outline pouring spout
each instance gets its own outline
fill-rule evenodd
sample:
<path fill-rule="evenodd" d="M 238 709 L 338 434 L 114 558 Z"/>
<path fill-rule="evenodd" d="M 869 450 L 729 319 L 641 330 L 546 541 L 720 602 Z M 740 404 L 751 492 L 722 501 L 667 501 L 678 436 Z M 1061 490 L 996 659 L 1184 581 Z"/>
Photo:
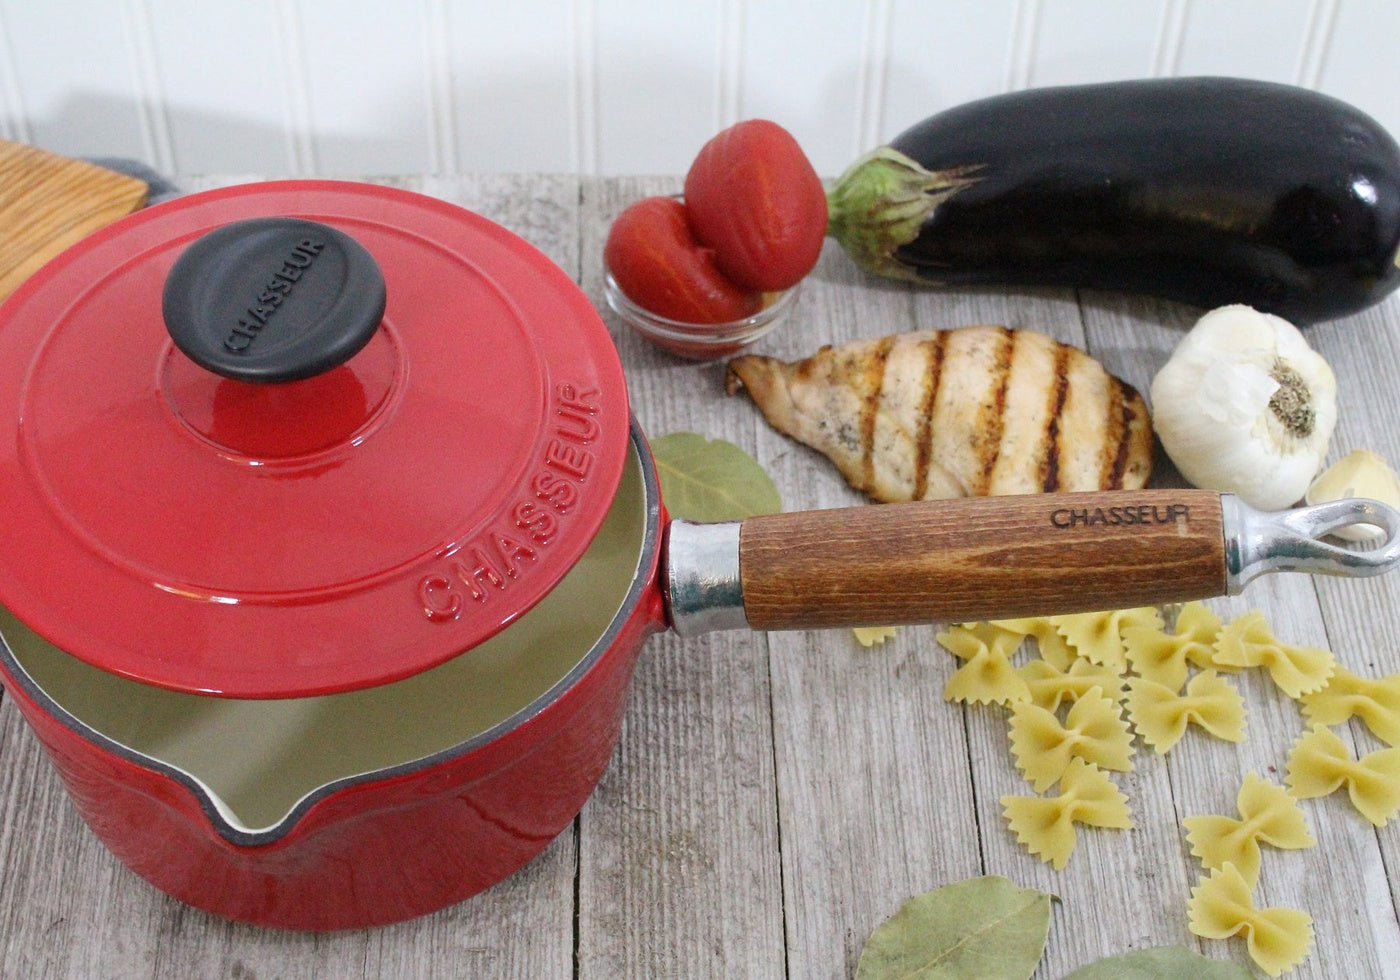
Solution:
<path fill-rule="evenodd" d="M 1277 571 L 1293 571 L 1354 577 L 1364 577 L 1381 574 L 1400 564 L 1400 512 L 1382 502 L 1361 498 L 1342 499 L 1285 511 L 1269 512 L 1254 509 L 1232 494 L 1222 495 L 1222 517 L 1226 543 L 1227 583 L 1231 594 L 1238 594 L 1248 582 L 1262 574 Z M 1324 537 L 1342 528 L 1363 525 L 1380 529 L 1382 536 L 1378 544 L 1366 549 L 1350 548 L 1326 541 Z"/>

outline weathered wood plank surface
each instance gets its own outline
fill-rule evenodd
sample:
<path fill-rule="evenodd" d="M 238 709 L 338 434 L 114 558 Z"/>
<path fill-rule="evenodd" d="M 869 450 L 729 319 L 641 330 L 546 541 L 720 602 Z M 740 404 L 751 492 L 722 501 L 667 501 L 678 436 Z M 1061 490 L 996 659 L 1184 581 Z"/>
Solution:
<path fill-rule="evenodd" d="M 1199 874 L 1179 824 L 1189 814 L 1233 812 L 1236 789 L 1249 770 L 1281 782 L 1288 747 L 1304 727 L 1301 712 L 1258 671 L 1236 677 L 1249 710 L 1249 738 L 1237 746 L 1192 732 L 1165 758 L 1138 743 L 1134 771 L 1117 779 L 1133 807 L 1133 831 L 1084 831 L 1067 869 L 1057 872 L 1026 853 L 1006 828 L 999 798 L 1030 791 L 1011 763 L 1004 710 L 946 704 L 941 690 L 957 664 L 937 645 L 934 625 L 903 629 L 885 645 L 863 649 L 847 631 L 656 637 L 642 654 L 614 762 L 574 825 L 519 875 L 455 908 L 385 929 L 324 935 L 271 932 L 223 922 L 165 897 L 119 866 L 76 817 L 48 763 L 8 701 L 0 698 L 0 977 L 135 977 L 849 977 L 869 932 L 915 893 L 980 874 L 1000 874 L 1059 896 L 1039 977 L 1053 979 L 1107 954 L 1181 943 L 1211 956 L 1247 963 L 1242 941 L 1199 941 L 1187 930 L 1185 902 Z M 938 292 L 866 278 L 830 243 L 787 326 L 761 343 L 761 352 L 797 358 L 826 343 L 911 329 L 993 322 L 1035 328 L 1089 350 L 1143 391 L 1196 311 L 1139 299 L 1051 290 Z M 1319 846 L 1307 852 L 1265 851 L 1258 900 L 1307 910 L 1315 919 L 1316 950 L 1295 976 L 1350 979 L 1400 975 L 1400 839 L 1394 824 L 1377 831 L 1357 815 L 1342 794 L 1302 803 Z M 635 414 L 649 436 L 686 429 L 733 441 L 757 457 L 779 483 L 787 510 L 859 503 L 825 459 L 771 431 L 744 397 L 725 397 L 721 366 L 680 361 L 650 347 L 607 315 L 628 374 Z M 461 203 L 495 218 L 541 247 L 601 305 L 601 249 L 611 217 L 639 195 L 676 191 L 677 179 L 522 177 L 402 178 L 391 182 Z M 1327 646 L 1353 671 L 1373 675 L 1400 672 L 1400 576 L 1362 581 L 1273 576 L 1211 606 L 1226 619 L 1259 607 L 1288 642 Z M 1366 447 L 1400 461 L 1400 403 L 1389 373 L 1400 360 L 1400 299 L 1309 333 L 1338 374 L 1342 415 L 1331 455 Z M 1354 751 L 1380 745 L 1359 723 L 1345 733 Z M 1153 484 L 1181 485 L 1165 463 Z M 185 180 L 192 189 L 235 181 L 231 178 Z"/>

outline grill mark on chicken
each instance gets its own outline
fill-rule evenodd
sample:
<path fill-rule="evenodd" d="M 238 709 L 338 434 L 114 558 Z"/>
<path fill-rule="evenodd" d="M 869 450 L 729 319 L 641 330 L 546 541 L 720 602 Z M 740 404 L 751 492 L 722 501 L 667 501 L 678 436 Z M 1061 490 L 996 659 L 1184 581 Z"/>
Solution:
<path fill-rule="evenodd" d="M 860 412 L 860 435 L 863 454 L 861 461 L 861 473 L 866 487 L 873 487 L 875 483 L 875 463 L 874 458 L 876 450 L 875 429 L 883 392 L 885 368 L 896 338 L 889 336 L 881 339 L 872 352 L 872 356 L 866 365 L 862 388 L 865 393 Z"/>
<path fill-rule="evenodd" d="M 1061 430 L 1060 421 L 1069 393 L 1069 362 L 1072 351 L 1067 345 L 1056 348 L 1049 402 L 1050 409 L 1046 432 L 1045 449 L 1040 465 L 1040 481 L 1043 492 L 1057 492 L 1060 485 Z"/>
<path fill-rule="evenodd" d="M 976 449 L 981 471 L 974 476 L 975 483 L 970 492 L 976 495 L 986 495 L 999 454 L 1004 430 L 1007 389 L 1010 381 L 1012 360 L 1015 352 L 1016 334 L 1005 326 L 998 329 L 998 344 L 994 356 L 992 370 L 993 386 L 990 402 L 982 406 L 976 425 Z"/>
<path fill-rule="evenodd" d="M 920 342 L 920 349 L 927 360 L 926 381 L 921 409 L 919 413 L 915 443 L 916 457 L 914 470 L 916 483 L 912 500 L 922 500 L 927 490 L 929 473 L 932 465 L 932 418 L 941 385 L 946 349 L 947 333 L 940 331 L 931 338 Z"/>
<path fill-rule="evenodd" d="M 1113 489 L 1122 489 L 1126 469 L 1128 465 L 1133 425 L 1136 415 L 1133 405 L 1139 396 L 1135 389 L 1110 375 L 1111 403 L 1118 407 L 1115 423 L 1105 444 L 1105 448 L 1117 441 L 1109 470 L 1106 476 L 1106 485 Z"/>

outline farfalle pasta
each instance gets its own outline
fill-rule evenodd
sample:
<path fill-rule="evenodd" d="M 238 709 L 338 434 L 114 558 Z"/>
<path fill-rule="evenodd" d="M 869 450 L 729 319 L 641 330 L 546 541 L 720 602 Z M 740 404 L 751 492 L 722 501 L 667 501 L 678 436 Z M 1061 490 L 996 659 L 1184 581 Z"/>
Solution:
<path fill-rule="evenodd" d="M 1149 625 L 1128 625 L 1121 629 L 1125 655 L 1129 665 L 1138 675 L 1179 691 L 1187 679 L 1189 663 L 1204 668 L 1212 667 L 1215 653 L 1214 641 L 1222 626 L 1221 619 L 1202 603 L 1194 602 L 1185 605 L 1177 615 L 1175 628 L 1171 633 Z"/>
<path fill-rule="evenodd" d="M 1058 871 L 1065 869 L 1078 844 L 1080 826 L 1132 829 L 1128 799 L 1109 775 L 1110 770 L 1131 771 L 1136 737 L 1163 755 L 1193 726 L 1221 739 L 1238 743 L 1246 738 L 1244 699 L 1225 673 L 1256 666 L 1267 670 L 1277 690 L 1297 700 L 1309 721 L 1339 724 L 1358 716 L 1386 742 L 1400 742 L 1400 674 L 1371 682 L 1339 668 L 1330 650 L 1280 643 L 1259 611 L 1226 623 L 1203 602 L 1181 605 L 1166 627 L 1163 614 L 1152 608 L 995 621 L 951 627 L 938 640 L 963 662 L 945 687 L 945 699 L 1006 705 L 1012 761 L 1038 795 L 1006 795 L 999 799 L 1009 831 L 1028 852 Z M 1207 873 L 1192 891 L 1188 906 L 1191 932 L 1206 938 L 1243 937 L 1254 962 L 1274 977 L 1304 961 L 1313 946 L 1312 918 L 1296 908 L 1256 908 L 1251 891 L 1260 877 L 1264 846 L 1289 851 L 1317 845 L 1297 799 L 1324 795 L 1346 786 L 1357 809 L 1380 825 L 1400 811 L 1400 748 L 1352 759 L 1339 739 L 1320 725 L 1296 743 L 1288 758 L 1286 789 L 1251 772 L 1236 793 L 1236 814 L 1191 815 L 1182 821 L 1186 842 Z M 1012 656 L 1033 640 L 1040 655 L 1013 665 Z"/>
<path fill-rule="evenodd" d="M 1070 707 L 1064 725 L 1056 714 L 1029 701 L 1019 702 L 1013 706 L 1010 727 L 1011 751 L 1017 766 L 1038 792 L 1042 792 L 1061 779 L 1074 759 L 1081 759 L 1107 769 L 1126 771 L 1131 770 L 1132 740 L 1118 702 L 1103 695 L 1099 688 L 1093 688 Z"/>
<path fill-rule="evenodd" d="M 1107 666 L 1121 673 L 1128 669 L 1122 631 L 1129 628 L 1138 627 L 1160 630 L 1163 624 L 1160 612 L 1154 607 L 1140 607 L 1129 609 L 1048 617 L 1059 633 L 1078 654 L 1097 664 Z"/>
<path fill-rule="evenodd" d="M 897 633 L 897 627 L 857 627 L 853 629 L 854 638 L 865 648 L 880 645 L 893 638 Z"/>
<path fill-rule="evenodd" d="M 1283 787 L 1264 780 L 1251 771 L 1245 777 L 1237 796 L 1238 817 L 1211 815 L 1187 817 L 1182 821 L 1191 850 L 1206 870 L 1220 870 L 1227 864 L 1233 865 L 1251 887 L 1257 880 L 1261 862 L 1260 844 L 1264 843 L 1279 849 L 1300 849 L 1312 847 L 1316 842 L 1309 830 L 1302 809 Z"/>
<path fill-rule="evenodd" d="M 937 634 L 937 641 L 958 658 L 966 661 L 948 680 L 943 693 L 945 700 L 973 703 L 1008 703 L 1030 699 L 1030 693 L 1025 683 L 1009 660 L 1023 640 L 1023 634 L 989 623 L 978 623 L 969 625 L 958 625 Z"/>
<path fill-rule="evenodd" d="M 1078 824 L 1110 828 L 1131 829 L 1133 825 L 1126 798 L 1104 771 L 1080 758 L 1074 758 L 1061 778 L 1059 795 L 1047 797 L 1029 796 L 1003 796 L 1000 801 L 1010 829 L 1030 853 L 1049 863 L 1058 871 L 1066 865 L 1076 845 Z"/>
<path fill-rule="evenodd" d="M 1031 617 L 1018 619 L 991 621 L 993 625 L 1033 638 L 1036 642 L 1040 658 L 1061 671 L 1067 671 L 1079 656 L 1059 632 L 1054 622 L 1049 617 Z"/>
<path fill-rule="evenodd" d="M 1257 908 L 1254 903 L 1251 885 L 1233 863 L 1226 862 L 1221 868 L 1214 870 L 1193 889 L 1188 904 L 1188 927 L 1192 933 L 1203 938 L 1220 939 L 1243 936 L 1250 956 L 1258 966 L 1271 976 L 1276 977 L 1305 960 L 1311 948 L 1313 936 L 1312 917 L 1304 911 L 1282 907 Z"/>
<path fill-rule="evenodd" d="M 1124 678 L 1111 668 L 1080 658 L 1075 658 L 1063 669 L 1042 658 L 1036 658 L 1017 668 L 1018 675 L 1025 681 L 1030 694 L 1031 702 L 1049 711 L 1056 711 L 1064 701 L 1076 701 L 1093 689 L 1098 688 L 1102 694 L 1115 700 L 1121 700 L 1124 690 Z"/>
<path fill-rule="evenodd" d="M 1288 753 L 1286 783 L 1294 798 L 1304 799 L 1326 796 L 1345 786 L 1354 807 L 1374 825 L 1381 826 L 1390 821 L 1400 809 L 1400 748 L 1379 749 L 1355 759 L 1339 735 L 1320 725 L 1314 725 L 1296 740 Z"/>
<path fill-rule="evenodd" d="M 1340 725 L 1357 716 L 1374 735 L 1390 746 L 1400 745 L 1400 673 L 1374 679 L 1360 677 L 1338 665 L 1325 688 L 1303 696 L 1301 700 L 1302 710 L 1309 722 L 1327 726 Z"/>
<path fill-rule="evenodd" d="M 1176 615 L 1174 633 L 1181 642 L 1187 659 L 1198 668 L 1207 669 L 1215 666 L 1215 641 L 1223 626 L 1222 618 L 1201 601 L 1193 601 L 1183 605 Z"/>
<path fill-rule="evenodd" d="M 1141 677 L 1129 678 L 1125 700 L 1128 716 L 1145 743 L 1160 753 L 1166 753 L 1180 740 L 1190 723 L 1225 741 L 1239 742 L 1245 739 L 1245 711 L 1243 699 L 1236 688 L 1212 669 L 1195 674 L 1187 684 L 1184 692 L 1179 693 L 1166 685 Z"/>
<path fill-rule="evenodd" d="M 1288 645 L 1277 640 L 1261 612 L 1254 610 L 1226 624 L 1216 642 L 1215 662 L 1218 666 L 1240 668 L 1261 666 L 1267 669 L 1275 685 L 1290 697 L 1296 699 L 1325 687 L 1335 668 L 1335 658 L 1331 652 L 1322 648 Z"/>

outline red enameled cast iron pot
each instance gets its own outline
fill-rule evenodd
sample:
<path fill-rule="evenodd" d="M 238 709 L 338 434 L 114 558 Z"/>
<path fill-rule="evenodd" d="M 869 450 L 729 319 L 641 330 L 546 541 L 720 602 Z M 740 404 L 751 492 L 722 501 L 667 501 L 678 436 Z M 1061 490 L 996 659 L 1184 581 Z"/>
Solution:
<path fill-rule="evenodd" d="M 80 243 L 37 273 L 0 310 L 0 663 L 3 684 L 51 756 L 83 818 L 123 862 L 172 896 L 234 919 L 303 930 L 360 927 L 425 914 L 485 889 L 524 865 L 572 821 L 600 777 L 616 743 L 632 667 L 647 635 L 662 629 L 787 628 L 992 618 L 1183 600 L 1236 590 L 1255 573 L 1283 567 L 1370 575 L 1397 561 L 1400 515 L 1365 501 L 1283 515 L 1256 515 L 1225 494 L 1167 491 L 890 505 L 709 526 L 667 521 L 644 439 L 631 420 L 621 366 L 601 318 L 575 284 L 537 250 L 482 217 L 434 199 L 376 185 L 295 180 L 200 193 L 139 212 Z M 1343 522 L 1384 526 L 1387 544 L 1360 557 L 1316 540 Z"/>

